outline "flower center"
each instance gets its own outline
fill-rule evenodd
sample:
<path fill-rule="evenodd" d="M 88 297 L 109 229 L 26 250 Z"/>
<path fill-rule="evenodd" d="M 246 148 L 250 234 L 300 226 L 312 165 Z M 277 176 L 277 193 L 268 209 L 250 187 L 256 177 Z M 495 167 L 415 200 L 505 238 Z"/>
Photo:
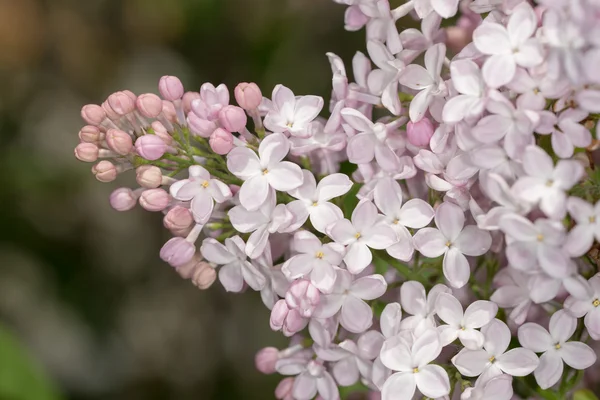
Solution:
<path fill-rule="evenodd" d="M 358 239 L 362 236 L 360 232 L 358 232 L 354 235 L 355 239 Z"/>
<path fill-rule="evenodd" d="M 316 201 L 315 200 L 312 204 L 313 208 L 314 207 L 318 206 L 318 202 Z"/>
<path fill-rule="evenodd" d="M 269 174 L 267 173 L 269 172 L 268 169 L 264 168 L 266 169 L 263 169 L 262 174 L 263 172 L 263 175 Z"/>
<path fill-rule="evenodd" d="M 315 258 L 322 259 L 324 257 L 324 253 L 322 251 L 318 251 L 315 256 L 317 257 Z"/>
<path fill-rule="evenodd" d="M 461 326 L 460 328 L 463 332 L 464 330 L 465 332 L 466 328 L 465 326 Z"/>
<path fill-rule="evenodd" d="M 596 216 L 590 216 L 589 218 L 589 222 L 591 223 L 595 223 L 596 221 Z"/>
<path fill-rule="evenodd" d="M 537 240 L 538 242 L 542 242 L 544 239 L 544 235 L 540 233 L 540 234 L 537 235 Z"/>
<path fill-rule="evenodd" d="M 546 184 L 547 187 L 552 187 L 554 183 L 555 182 L 551 179 L 547 181 Z"/>
<path fill-rule="evenodd" d="M 209 183 L 206 179 L 201 185 L 202 187 L 207 188 L 209 185 Z"/>
<path fill-rule="evenodd" d="M 288 126 L 286 127 L 293 128 L 294 124 L 293 122 L 289 122 L 285 125 Z"/>
<path fill-rule="evenodd" d="M 600 306 L 600 300 L 596 298 L 592 303 L 594 307 L 596 307 Z"/>
<path fill-rule="evenodd" d="M 419 370 L 417 367 L 413 369 L 413 373 L 415 373 L 415 374 L 419 372 Z"/>
<path fill-rule="evenodd" d="M 555 349 L 559 350 L 561 347 L 560 343 L 558 343 L 554 345 Z"/>
<path fill-rule="evenodd" d="M 396 225 L 399 223 L 399 219 L 397 218 L 392 221 L 392 223 Z"/>
<path fill-rule="evenodd" d="M 495 356 L 491 356 L 489 359 L 490 364 L 491 363 L 494 363 L 496 359 Z"/>
<path fill-rule="evenodd" d="M 445 244 L 446 247 L 451 247 L 452 243 L 449 241 L 448 240 Z"/>

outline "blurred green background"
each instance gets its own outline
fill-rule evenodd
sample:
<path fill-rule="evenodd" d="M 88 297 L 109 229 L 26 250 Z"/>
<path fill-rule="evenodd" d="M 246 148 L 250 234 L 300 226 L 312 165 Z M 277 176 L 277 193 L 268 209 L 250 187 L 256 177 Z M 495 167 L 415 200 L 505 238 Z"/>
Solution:
<path fill-rule="evenodd" d="M 79 115 L 82 104 L 102 102 L 111 92 L 127 88 L 137 93 L 156 92 L 160 75 L 179 75 L 188 90 L 198 90 L 202 82 L 225 83 L 232 89 L 239 81 L 256 81 L 268 96 L 276 83 L 283 83 L 299 94 L 319 94 L 329 100 L 331 72 L 325 53 L 333 50 L 349 63 L 356 50 L 364 50 L 364 32 L 343 32 L 343 7 L 327 0 L 0 0 L 0 255 L 0 400 L 118 399 L 269 399 L 279 378 L 260 375 L 253 366 L 254 352 L 267 345 L 285 346 L 285 339 L 268 328 L 269 311 L 263 306 L 257 293 L 226 294 L 219 284 L 207 291 L 200 291 L 159 260 L 158 251 L 169 236 L 162 227 L 161 216 L 137 209 L 121 215 L 108 206 L 108 195 L 115 187 L 132 183 L 131 173 L 108 185 L 97 182 L 91 174 L 89 165 L 76 161 L 72 153 L 82 124 Z"/>

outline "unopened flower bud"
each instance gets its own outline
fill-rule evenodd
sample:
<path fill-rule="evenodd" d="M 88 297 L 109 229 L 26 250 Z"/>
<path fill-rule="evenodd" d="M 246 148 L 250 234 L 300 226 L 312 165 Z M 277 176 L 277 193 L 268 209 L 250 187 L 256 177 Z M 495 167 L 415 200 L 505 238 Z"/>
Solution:
<path fill-rule="evenodd" d="M 112 120 L 118 120 L 121 116 L 113 110 L 108 101 L 104 101 L 101 106 L 106 113 L 107 117 Z"/>
<path fill-rule="evenodd" d="M 427 118 L 424 118 L 419 121 L 414 123 L 412 121 L 407 123 L 407 133 L 408 141 L 415 146 L 422 147 L 429 145 L 430 140 L 434 133 L 434 127 L 431 121 Z"/>
<path fill-rule="evenodd" d="M 116 153 L 122 155 L 127 155 L 132 151 L 133 147 L 133 142 L 131 136 L 125 132 L 121 130 L 117 129 L 109 129 L 106 134 L 106 139 L 108 147 Z"/>
<path fill-rule="evenodd" d="M 320 291 L 308 280 L 295 280 L 290 286 L 286 294 L 285 299 L 286 303 L 290 310 L 297 310 L 302 317 L 309 318 L 311 317 L 315 309 L 318 305 L 320 301 Z"/>
<path fill-rule="evenodd" d="M 256 354 L 255 359 L 255 365 L 258 370 L 264 374 L 272 374 L 276 372 L 275 365 L 279 358 L 279 349 L 272 347 L 267 347 L 262 349 Z"/>
<path fill-rule="evenodd" d="M 133 97 L 124 92 L 117 92 L 110 95 L 107 100 L 110 106 L 117 114 L 121 116 L 126 115 L 134 111 L 135 107 L 135 95 L 130 92 Z"/>
<path fill-rule="evenodd" d="M 152 129 L 154 130 L 154 134 L 162 139 L 167 145 L 171 145 L 173 141 L 173 137 L 169 134 L 167 130 L 162 123 L 158 121 L 154 121 L 151 125 Z"/>
<path fill-rule="evenodd" d="M 115 180 L 118 174 L 116 166 L 111 162 L 106 160 L 102 160 L 97 164 L 92 167 L 92 172 L 95 176 L 98 181 L 106 183 Z"/>
<path fill-rule="evenodd" d="M 285 336 L 290 337 L 299 332 L 307 326 L 308 320 L 301 315 L 298 309 L 294 309 L 289 311 L 283 327 L 282 332 Z"/>
<path fill-rule="evenodd" d="M 192 225 L 194 223 L 193 216 L 189 209 L 181 206 L 176 206 L 171 209 L 167 213 L 163 219 L 163 223 L 165 227 L 171 231 L 176 232 L 183 232 L 189 229 Z"/>
<path fill-rule="evenodd" d="M 147 93 L 139 96 L 136 101 L 136 106 L 141 115 L 148 118 L 155 118 L 159 116 L 163 108 L 163 104 L 162 99 L 156 95 L 151 93 Z"/>
<path fill-rule="evenodd" d="M 121 92 L 127 95 L 127 96 L 131 98 L 134 104 L 137 99 L 137 96 L 131 91 L 126 89 Z"/>
<path fill-rule="evenodd" d="M 171 265 L 171 266 L 176 267 L 182 266 L 191 261 L 196 251 L 195 245 L 180 237 L 174 237 L 164 244 L 160 251 L 160 258 Z"/>
<path fill-rule="evenodd" d="M 149 189 L 144 191 L 141 195 L 139 201 L 140 205 L 147 211 L 156 212 L 164 210 L 169 204 L 171 199 L 169 194 L 164 189 L 158 188 L 156 189 Z"/>
<path fill-rule="evenodd" d="M 163 115 L 167 118 L 167 120 L 174 123 L 177 122 L 177 112 L 172 102 L 168 101 L 163 101 L 163 106 L 162 111 Z"/>
<path fill-rule="evenodd" d="M 136 180 L 140 186 L 149 189 L 157 188 L 161 185 L 163 176 L 161 169 L 155 166 L 144 165 L 136 168 Z"/>
<path fill-rule="evenodd" d="M 213 151 L 217 154 L 224 155 L 229 153 L 233 147 L 233 135 L 228 131 L 221 128 L 217 128 L 211 135 L 209 141 L 210 146 Z"/>
<path fill-rule="evenodd" d="M 237 85 L 234 91 L 234 93 L 237 103 L 245 110 L 253 110 L 257 109 L 260 104 L 262 100 L 262 95 L 261 91 L 258 86 L 254 83 L 246 83 L 244 82 Z"/>
<path fill-rule="evenodd" d="M 98 159 L 99 149 L 95 144 L 91 143 L 81 143 L 75 147 L 74 153 L 76 158 L 81 161 L 86 162 L 94 162 Z"/>
<path fill-rule="evenodd" d="M 271 311 L 270 322 L 270 326 L 272 330 L 277 331 L 282 329 L 289 312 L 290 311 L 287 305 L 285 300 L 281 299 L 282 300 L 277 301 Z"/>
<path fill-rule="evenodd" d="M 197 287 L 202 290 L 208 289 L 215 281 L 217 277 L 216 271 L 209 264 L 205 262 L 201 262 L 197 267 L 192 277 L 192 283 Z"/>
<path fill-rule="evenodd" d="M 209 138 L 214 131 L 217 127 L 217 124 L 215 122 L 211 121 L 201 118 L 192 112 L 193 113 L 188 114 L 187 121 L 189 127 L 192 133 L 205 138 Z"/>
<path fill-rule="evenodd" d="M 246 114 L 242 108 L 233 105 L 223 106 L 219 112 L 219 122 L 221 123 L 222 127 L 231 132 L 239 132 L 245 128 L 247 122 L 247 118 Z"/>
<path fill-rule="evenodd" d="M 91 125 L 85 125 L 79 132 L 78 136 L 82 142 L 91 143 L 97 143 L 103 140 L 105 135 L 97 126 Z"/>
<path fill-rule="evenodd" d="M 110 196 L 109 200 L 112 208 L 118 211 L 127 211 L 132 209 L 135 205 L 137 201 L 137 198 L 134 192 L 129 188 L 119 188 L 113 191 Z"/>
<path fill-rule="evenodd" d="M 183 85 L 179 78 L 172 76 L 162 76 L 159 82 L 159 91 L 162 97 L 166 100 L 173 101 L 181 99 L 184 93 Z"/>
<path fill-rule="evenodd" d="M 198 265 L 205 262 L 199 253 L 196 253 L 190 262 L 176 268 L 176 272 L 184 279 L 191 279 Z"/>
<path fill-rule="evenodd" d="M 187 92 L 183 95 L 182 102 L 183 109 L 186 114 L 190 112 L 192 108 L 192 102 L 195 100 L 200 99 L 200 94 L 197 92 Z"/>
<path fill-rule="evenodd" d="M 155 135 L 145 135 L 138 138 L 135 143 L 135 147 L 138 154 L 142 157 L 148 160 L 152 161 L 160 159 L 163 156 L 167 149 L 167 145 L 159 136 Z"/>
<path fill-rule="evenodd" d="M 294 400 L 292 393 L 293 388 L 295 380 L 295 378 L 291 377 L 287 377 L 279 382 L 275 390 L 275 395 L 276 399 L 281 400 Z"/>
<path fill-rule="evenodd" d="M 81 112 L 81 116 L 85 122 L 91 125 L 98 126 L 103 122 L 107 115 L 105 111 L 101 106 L 93 104 L 83 106 Z"/>

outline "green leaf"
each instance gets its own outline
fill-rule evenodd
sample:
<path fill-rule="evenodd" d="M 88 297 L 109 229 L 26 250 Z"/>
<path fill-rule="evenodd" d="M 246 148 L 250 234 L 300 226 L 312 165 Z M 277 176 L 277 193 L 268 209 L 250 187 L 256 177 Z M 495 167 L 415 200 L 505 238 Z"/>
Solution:
<path fill-rule="evenodd" d="M 583 389 L 576 391 L 574 395 L 574 400 L 599 400 L 597 396 L 591 391 L 587 389 Z"/>
<path fill-rule="evenodd" d="M 26 350 L 9 331 L 0 326 L 0 399 L 21 400 L 58 400 L 62 398 L 55 386 L 49 380 L 35 360 L 28 354 Z"/>
<path fill-rule="evenodd" d="M 358 203 L 359 201 L 357 194 L 362 186 L 362 184 L 355 183 L 348 193 L 346 193 L 343 198 L 343 212 L 345 218 L 350 219 L 353 211 Z"/>

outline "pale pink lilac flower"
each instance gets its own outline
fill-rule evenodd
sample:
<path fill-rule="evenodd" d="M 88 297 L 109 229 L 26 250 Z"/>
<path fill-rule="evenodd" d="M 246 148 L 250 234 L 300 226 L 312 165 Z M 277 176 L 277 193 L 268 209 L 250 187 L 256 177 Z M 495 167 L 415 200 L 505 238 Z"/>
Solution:
<path fill-rule="evenodd" d="M 382 223 L 376 207 L 371 201 L 364 199 L 359 202 L 352 214 L 351 220 L 341 219 L 332 224 L 328 229 L 327 234 L 337 243 L 347 246 L 346 253 L 344 257 L 344 261 L 349 271 L 353 274 L 357 274 L 363 271 L 372 261 L 372 254 L 370 249 L 384 249 L 392 245 L 398 241 L 398 236 L 394 230 L 388 225 Z"/>
<path fill-rule="evenodd" d="M 552 150 L 561 158 L 570 158 L 574 153 L 575 148 L 584 148 L 588 146 L 592 143 L 592 136 L 588 129 L 579 123 L 588 117 L 588 112 L 578 109 L 569 109 L 562 112 L 557 116 L 553 113 L 545 113 L 547 117 L 536 130 L 539 134 L 551 134 Z"/>
<path fill-rule="evenodd" d="M 600 340 L 600 275 L 597 274 L 588 280 L 592 290 L 587 298 L 581 299 L 574 296 L 569 296 L 564 303 L 564 308 L 572 314 L 575 318 L 580 318 L 585 316 L 584 323 L 591 338 L 595 340 Z"/>
<path fill-rule="evenodd" d="M 491 237 L 489 233 L 478 228 L 474 225 L 464 226 L 465 220 L 464 212 L 456 204 L 445 202 L 436 208 L 435 221 L 437 228 L 423 228 L 416 233 L 413 238 L 416 249 L 426 257 L 438 257 L 444 254 L 443 267 L 444 275 L 452 286 L 458 288 L 462 287 L 468 282 L 470 275 L 470 267 L 466 256 L 478 256 L 483 254 L 491 247 Z"/>
<path fill-rule="evenodd" d="M 400 294 L 402 309 L 411 315 L 403 319 L 400 323 L 400 329 L 404 330 L 408 329 L 415 332 L 419 332 L 428 328 L 436 327 L 436 323 L 434 317 L 436 314 L 436 304 L 438 296 L 442 293 L 451 293 L 451 290 L 443 284 L 436 284 L 427 294 L 423 284 L 417 281 L 409 281 L 402 284 Z M 390 326 L 398 325 L 395 323 Z"/>
<path fill-rule="evenodd" d="M 303 181 L 303 175 L 301 169 L 298 165 L 288 161 L 283 161 L 289 152 L 290 146 L 289 140 L 282 133 L 274 133 L 262 140 L 259 146 L 258 155 L 252 150 L 246 147 L 235 147 L 227 156 L 227 166 L 230 172 L 245 181 L 241 187 L 239 194 L 240 204 L 250 211 L 256 211 L 266 201 L 271 188 L 281 191 L 287 191 L 299 187 Z"/>
<path fill-rule="evenodd" d="M 276 133 L 288 133 L 292 136 L 301 137 L 308 137 L 310 133 L 308 126 L 318 115 L 323 107 L 323 99 L 318 96 L 295 96 L 293 92 L 288 88 L 282 85 L 277 85 L 274 89 L 272 95 L 272 105 L 264 120 L 264 126 L 269 130 Z"/>
<path fill-rule="evenodd" d="M 466 118 L 471 119 L 477 117 L 482 114 L 485 109 L 487 100 L 486 87 L 478 65 L 473 60 L 454 60 L 450 65 L 450 69 L 453 86 L 459 94 L 449 99 L 444 107 L 442 117 L 444 122 L 450 124 L 458 123 Z"/>
<path fill-rule="evenodd" d="M 390 339 L 397 335 L 401 332 L 402 310 L 400 304 L 394 302 L 386 305 L 380 317 L 381 343 L 380 350 L 385 340 Z M 382 363 L 380 354 L 379 353 L 373 363 L 371 380 L 380 391 L 387 378 L 391 375 L 392 371 Z"/>
<path fill-rule="evenodd" d="M 532 286 L 530 283 L 532 275 L 524 273 L 513 268 L 508 267 L 499 271 L 494 278 L 494 283 L 497 288 L 490 298 L 490 300 L 496 303 L 499 307 L 507 309 L 512 309 L 508 316 L 509 319 L 520 325 L 524 323 L 526 319 L 533 302 L 530 295 Z M 544 288 L 538 288 L 538 290 L 544 291 Z"/>
<path fill-rule="evenodd" d="M 575 220 L 576 224 L 567 235 L 567 239 L 565 245 L 565 250 L 573 257 L 579 257 L 587 253 L 594 243 L 594 239 L 600 242 L 600 201 L 593 205 L 582 199 L 577 197 L 569 197 L 566 202 L 566 207 L 570 216 Z"/>
<path fill-rule="evenodd" d="M 326 369 L 322 361 L 316 360 L 311 360 L 299 357 L 291 357 L 279 360 L 276 365 L 276 371 L 283 375 L 297 375 L 294 381 L 291 393 L 294 399 L 299 400 L 311 400 L 318 394 L 325 400 L 339 400 L 339 392 L 336 384 L 332 376 Z"/>
<path fill-rule="evenodd" d="M 506 374 L 502 374 L 497 376 L 482 384 L 479 384 L 473 387 L 466 388 L 461 396 L 461 400 L 512 400 L 514 395 L 512 383 L 513 379 L 512 376 Z"/>
<path fill-rule="evenodd" d="M 367 48 L 369 56 L 373 62 L 379 69 L 372 70 L 369 74 L 368 79 L 368 85 L 370 92 L 381 97 L 382 104 L 394 115 L 400 115 L 401 111 L 401 105 L 398 94 L 398 80 L 405 67 L 405 63 L 401 60 L 393 56 L 382 42 L 374 40 L 367 41 Z"/>

